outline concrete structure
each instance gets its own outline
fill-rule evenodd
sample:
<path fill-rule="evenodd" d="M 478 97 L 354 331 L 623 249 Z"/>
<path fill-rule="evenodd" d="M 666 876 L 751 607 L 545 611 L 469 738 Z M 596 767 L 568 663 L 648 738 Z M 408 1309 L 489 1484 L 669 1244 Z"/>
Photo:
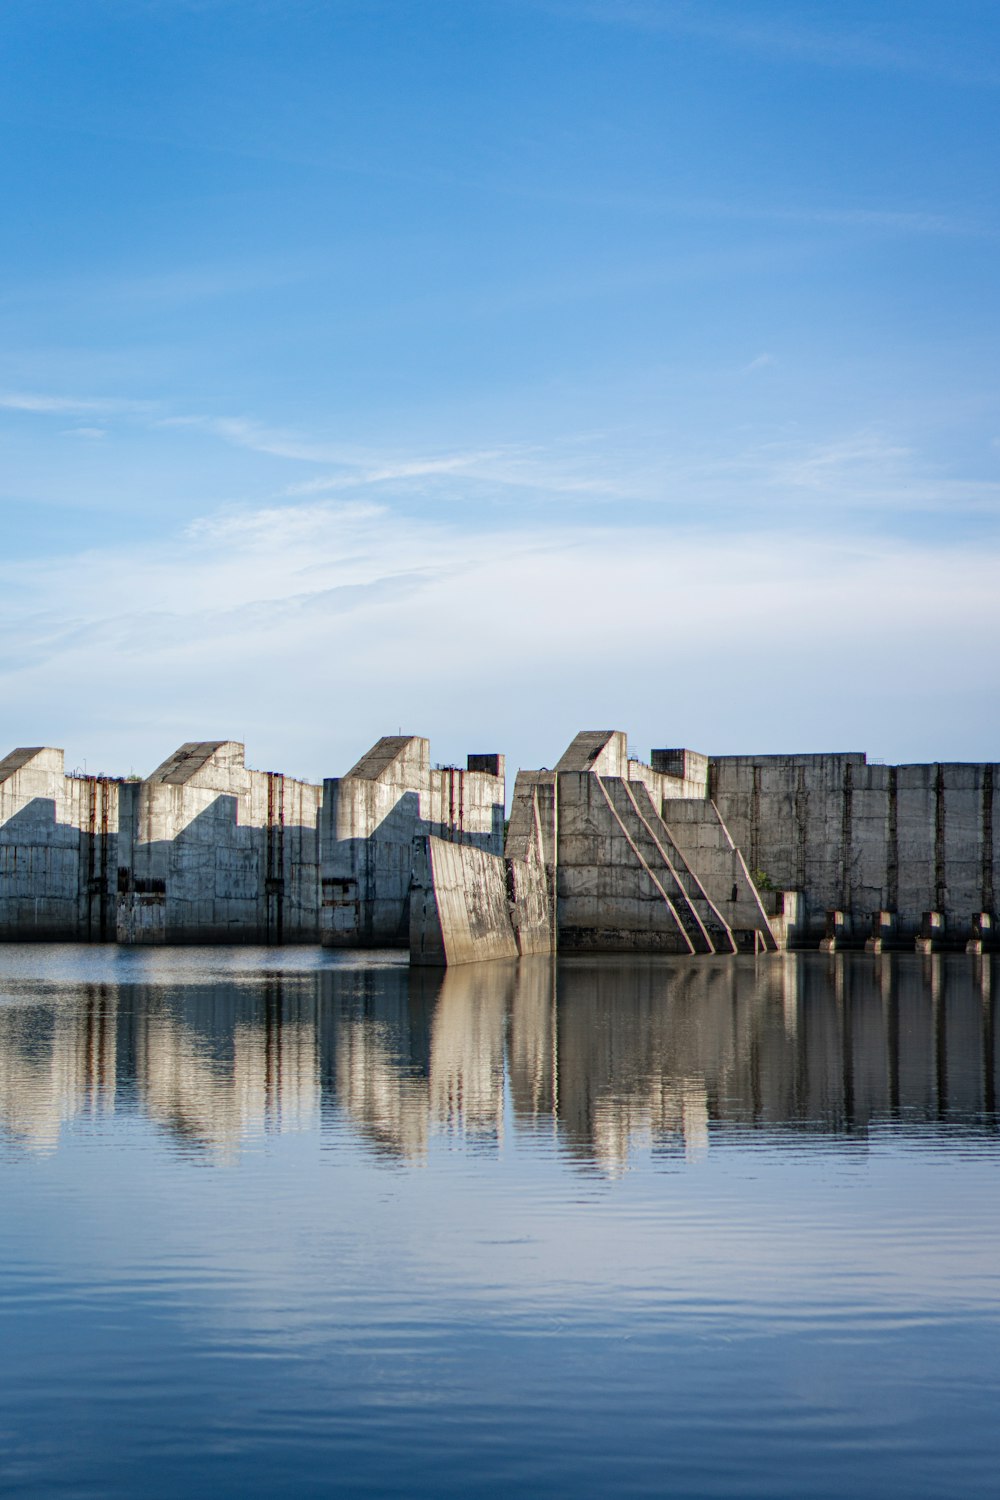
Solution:
<path fill-rule="evenodd" d="M 104 941 L 115 937 L 117 846 L 120 795 L 127 784 L 105 777 L 65 774 L 63 750 L 45 747 L 17 749 L 0 761 L 0 941 Z"/>
<path fill-rule="evenodd" d="M 1000 853 L 993 832 L 1000 824 L 1000 766 L 993 764 L 870 765 L 863 754 L 720 757 L 709 762 L 709 791 L 729 831 L 759 879 L 778 888 L 792 888 L 804 893 L 807 907 L 805 939 L 815 943 L 827 937 L 827 911 L 844 914 L 838 941 L 861 946 L 871 935 L 871 918 L 881 912 L 892 919 L 881 934 L 883 945 L 898 943 L 912 948 L 917 937 L 960 947 L 975 935 L 980 913 L 993 914 L 1000 881 Z M 924 932 L 924 914 L 938 912 L 943 920 L 930 935 Z"/>
<path fill-rule="evenodd" d="M 534 799 L 527 799 L 528 825 L 516 831 L 503 858 L 475 847 L 447 842 L 432 836 L 416 841 L 410 904 L 410 963 L 419 966 L 450 965 L 493 959 L 507 959 L 554 953 L 557 942 L 537 809 Z"/>
<path fill-rule="evenodd" d="M 343 947 L 407 947 L 410 939 L 410 900 L 415 840 L 431 837 L 501 856 L 504 850 L 505 758 L 499 755 L 469 755 L 466 770 L 455 767 L 431 768 L 429 740 L 413 736 L 383 737 L 345 776 L 324 781 L 321 830 L 322 872 L 321 934 L 324 945 Z"/>
<path fill-rule="evenodd" d="M 577 736 L 552 771 L 520 772 L 515 787 L 511 829 L 529 820 L 527 801 L 532 802 L 548 877 L 547 886 L 555 894 L 557 943 L 560 951 L 656 951 L 692 954 L 730 953 L 743 949 L 776 949 L 778 941 L 741 855 L 707 796 L 708 758 L 683 750 L 654 751 L 651 765 L 628 756 L 626 735 L 619 731 L 585 731 Z"/>
<path fill-rule="evenodd" d="M 432 836 L 417 842 L 410 910 L 410 960 L 413 965 L 440 966 L 485 960 L 518 958 L 519 951 L 509 908 L 505 861 L 501 858 L 474 847 L 453 844 Z"/>
<path fill-rule="evenodd" d="M 409 946 L 418 965 L 569 951 L 717 954 L 808 946 L 988 951 L 995 943 L 1000 854 L 995 838 L 1000 780 L 998 764 L 870 765 L 862 754 L 710 757 L 687 749 L 653 749 L 648 765 L 630 754 L 623 731 L 579 733 L 552 770 L 519 771 L 504 838 L 505 765 L 501 755 L 469 755 L 466 768 L 431 766 L 429 741 L 412 735 L 382 738 L 347 774 L 318 786 L 245 767 L 243 745 L 225 740 L 185 744 L 144 781 L 66 774 L 61 750 L 22 747 L 0 761 L 0 940 L 116 940 L 123 943 L 322 942 L 332 946 Z"/>
<path fill-rule="evenodd" d="M 243 745 L 229 740 L 184 744 L 145 781 L 122 787 L 118 849 L 117 938 L 124 943 L 315 942 L 318 938 L 318 828 L 321 788 L 277 774 L 246 769 Z"/>

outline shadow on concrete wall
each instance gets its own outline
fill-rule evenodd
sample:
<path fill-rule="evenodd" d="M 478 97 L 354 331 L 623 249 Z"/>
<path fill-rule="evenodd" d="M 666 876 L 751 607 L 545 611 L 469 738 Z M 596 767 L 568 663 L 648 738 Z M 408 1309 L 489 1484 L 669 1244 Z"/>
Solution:
<path fill-rule="evenodd" d="M 253 943 L 314 942 L 318 940 L 318 834 L 313 826 L 289 824 L 242 825 L 238 822 L 239 798 L 221 792 L 173 838 L 144 840 L 140 837 L 138 797 L 122 808 L 116 875 L 118 941 L 129 943 Z"/>
<path fill-rule="evenodd" d="M 493 808 L 491 832 L 460 831 L 452 825 L 423 818 L 420 809 L 420 793 L 405 790 L 387 813 L 363 836 L 335 838 L 333 808 L 324 807 L 323 826 L 321 939 L 327 946 L 408 948 L 410 939 L 410 903 L 414 864 L 414 841 L 429 834 L 448 842 L 503 854 L 503 806 Z"/>
<path fill-rule="evenodd" d="M 57 805 L 52 798 L 34 797 L 0 826 L 0 941 L 114 941 L 116 925 L 117 834 L 94 832 L 57 820 Z"/>

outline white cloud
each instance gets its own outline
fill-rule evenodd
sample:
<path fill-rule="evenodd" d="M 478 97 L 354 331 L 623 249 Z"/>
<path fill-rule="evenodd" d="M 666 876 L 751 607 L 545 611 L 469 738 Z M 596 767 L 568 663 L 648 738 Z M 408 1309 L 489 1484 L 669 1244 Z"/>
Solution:
<path fill-rule="evenodd" d="M 0 409 L 43 415 L 55 414 L 59 415 L 92 412 L 107 413 L 145 409 L 145 404 L 114 398 L 101 398 L 59 395 L 37 392 L 9 391 L 0 393 Z"/>
<path fill-rule="evenodd" d="M 774 365 L 776 362 L 773 355 L 765 351 L 753 359 L 742 368 L 741 373 L 747 373 Z"/>
<path fill-rule="evenodd" d="M 246 735 L 250 760 L 320 777 L 342 769 L 387 727 L 430 733 L 442 758 L 487 743 L 523 763 L 552 763 L 573 731 L 590 723 L 634 729 L 637 744 L 691 741 L 707 749 L 760 748 L 765 727 L 785 748 L 892 747 L 901 699 L 925 713 L 935 694 L 953 690 L 953 664 L 1000 630 L 996 550 L 754 533 L 673 535 L 661 527 L 522 527 L 472 537 L 455 524 L 401 517 L 386 507 L 317 503 L 209 517 L 157 547 L 102 547 L 54 562 L 2 566 L 0 684 L 11 743 L 55 742 L 108 765 L 154 764 L 185 738 Z M 969 700 L 988 701 L 999 685 L 992 658 L 983 652 Z M 873 682 L 882 691 L 880 709 L 862 691 Z"/>

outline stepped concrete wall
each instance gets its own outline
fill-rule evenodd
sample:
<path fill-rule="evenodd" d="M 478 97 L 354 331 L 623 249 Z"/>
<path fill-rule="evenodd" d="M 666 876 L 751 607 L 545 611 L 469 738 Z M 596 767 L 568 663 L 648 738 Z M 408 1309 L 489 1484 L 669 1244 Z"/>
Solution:
<path fill-rule="evenodd" d="M 65 776 L 63 750 L 47 747 L 19 748 L 0 761 L 0 941 L 100 941 L 114 939 L 119 798 L 125 786 L 117 780 L 94 776 Z"/>
<path fill-rule="evenodd" d="M 601 775 L 575 771 L 560 771 L 557 776 L 558 841 L 557 891 L 558 901 L 558 939 L 560 950 L 628 951 L 635 949 L 689 954 L 695 951 L 675 906 L 647 864 L 628 831 L 616 815 Z"/>
<path fill-rule="evenodd" d="M 628 754 L 627 739 L 622 731 L 585 731 L 577 736 L 552 771 L 518 773 L 507 846 L 516 831 L 529 823 L 532 800 L 549 890 L 554 891 L 558 947 L 569 950 L 719 953 L 776 946 L 775 934 L 741 858 L 712 803 L 707 800 L 709 757 L 687 750 L 656 750 L 649 765 Z"/>
<path fill-rule="evenodd" d="M 410 896 L 415 840 L 431 836 L 498 856 L 503 854 L 505 786 L 504 757 L 496 755 L 469 755 L 467 768 L 431 768 L 429 740 L 413 736 L 383 737 L 345 776 L 324 781 L 321 830 L 322 862 L 321 937 L 326 946 L 408 946 L 410 939 Z"/>
<path fill-rule="evenodd" d="M 321 787 L 245 767 L 243 744 L 228 741 L 186 743 L 145 781 L 122 788 L 118 853 L 117 939 L 123 943 L 309 942 L 318 940 L 318 829 Z"/>
<path fill-rule="evenodd" d="M 712 801 L 677 798 L 663 803 L 663 817 L 674 845 L 697 876 L 708 897 L 723 916 L 730 930 L 741 933 L 760 932 L 766 936 L 772 925 L 740 851 Z"/>
<path fill-rule="evenodd" d="M 895 932 L 899 940 L 911 940 L 921 932 L 923 913 L 935 911 L 944 915 L 946 936 L 957 942 L 973 935 L 973 919 L 979 912 L 994 912 L 1000 881 L 1000 853 L 993 830 L 1000 827 L 1000 767 L 996 763 L 974 764 L 948 763 L 891 766 L 868 764 L 862 754 L 724 757 L 710 761 L 711 792 L 721 815 L 750 868 L 774 886 L 802 891 L 806 905 L 805 927 L 810 940 L 823 937 L 827 910 L 841 910 L 853 927 L 855 940 L 863 939 L 876 912 L 896 913 Z"/>

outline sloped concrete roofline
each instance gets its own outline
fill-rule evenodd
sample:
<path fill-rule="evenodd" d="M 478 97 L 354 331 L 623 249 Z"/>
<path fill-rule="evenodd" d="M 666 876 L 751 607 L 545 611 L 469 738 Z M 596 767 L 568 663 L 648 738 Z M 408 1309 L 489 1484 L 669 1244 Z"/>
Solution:
<path fill-rule="evenodd" d="M 241 743 L 232 741 L 216 741 L 212 742 L 187 742 L 180 747 L 146 778 L 149 782 L 168 785 L 183 785 L 190 781 L 223 749 L 230 751 L 230 758 L 240 766 L 244 765 L 244 747 Z"/>
<path fill-rule="evenodd" d="M 561 772 L 585 772 L 593 769 L 597 761 L 613 739 L 623 732 L 612 730 L 591 730 L 578 733 L 557 763 L 555 770 Z"/>
<path fill-rule="evenodd" d="M 347 773 L 348 777 L 370 780 L 378 780 L 394 762 L 414 743 L 423 743 L 420 736 L 383 736 Z"/>
<path fill-rule="evenodd" d="M 64 752 L 60 749 L 49 747 L 18 747 L 0 761 L 0 784 L 22 769 L 39 755 L 46 754 L 59 756 L 61 770 L 64 759 Z"/>

